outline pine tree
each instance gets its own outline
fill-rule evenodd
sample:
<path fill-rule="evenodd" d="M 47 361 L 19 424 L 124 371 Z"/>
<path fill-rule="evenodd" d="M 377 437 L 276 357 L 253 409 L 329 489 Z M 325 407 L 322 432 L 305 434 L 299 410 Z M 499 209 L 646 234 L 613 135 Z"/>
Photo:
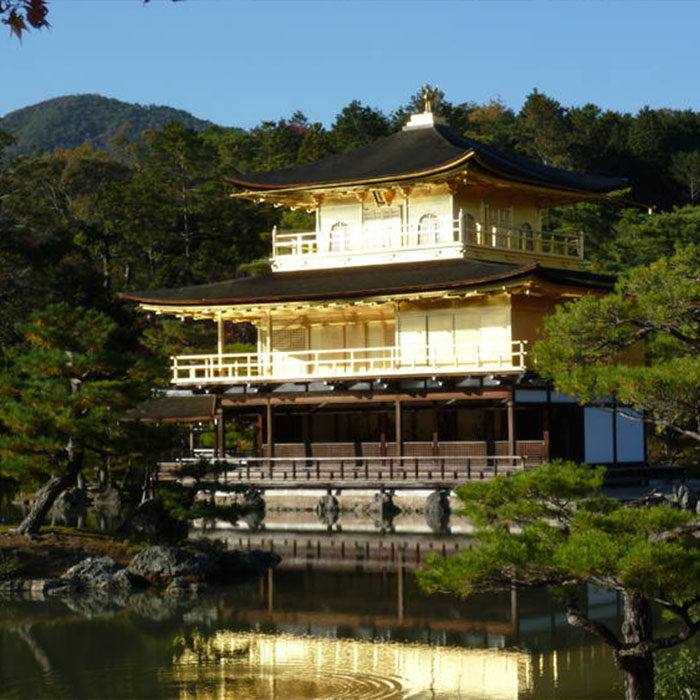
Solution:
<path fill-rule="evenodd" d="M 474 546 L 446 559 L 434 556 L 418 579 L 427 590 L 456 592 L 461 595 L 498 588 L 548 586 L 557 588 L 565 601 L 568 624 L 595 635 L 611 648 L 616 664 L 625 674 L 626 700 L 653 700 L 655 680 L 654 653 L 683 643 L 700 631 L 700 549 L 697 538 L 700 526 L 695 513 L 665 505 L 633 508 L 600 494 L 605 469 L 565 462 L 546 465 L 509 477 L 501 477 L 485 482 L 471 482 L 456 490 L 474 526 Z M 577 600 L 584 582 L 619 591 L 624 600 L 623 620 L 620 630 L 589 617 Z M 651 624 L 651 604 L 657 604 L 680 623 L 676 631 L 666 635 L 655 634 Z"/>
<path fill-rule="evenodd" d="M 31 534 L 37 532 L 54 501 L 66 489 L 74 485 L 84 467 L 96 457 L 106 457 L 124 448 L 124 429 L 119 422 L 120 414 L 147 396 L 151 378 L 141 362 L 121 350 L 117 343 L 117 325 L 105 313 L 57 304 L 34 314 L 25 328 L 25 343 L 13 351 L 10 365 L 0 376 L 0 456 L 4 473 L 26 483 L 46 482 L 38 493 L 33 506 L 18 528 L 20 534 Z"/>

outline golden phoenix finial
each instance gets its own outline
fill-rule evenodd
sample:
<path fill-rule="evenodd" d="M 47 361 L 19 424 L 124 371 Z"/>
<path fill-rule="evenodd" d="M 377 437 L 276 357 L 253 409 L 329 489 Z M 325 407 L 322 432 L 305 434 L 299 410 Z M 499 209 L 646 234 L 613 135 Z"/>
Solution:
<path fill-rule="evenodd" d="M 428 113 L 432 112 L 438 97 L 439 92 L 437 88 L 432 86 L 428 84 L 425 84 L 422 89 L 422 96 L 424 103 L 424 112 Z"/>

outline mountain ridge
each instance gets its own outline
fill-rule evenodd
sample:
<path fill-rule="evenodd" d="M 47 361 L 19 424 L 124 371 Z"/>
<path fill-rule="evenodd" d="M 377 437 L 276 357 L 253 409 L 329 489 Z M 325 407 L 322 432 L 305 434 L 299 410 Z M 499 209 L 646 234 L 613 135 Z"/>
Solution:
<path fill-rule="evenodd" d="M 72 95 L 64 95 L 39 102 L 10 112 L 0 119 L 0 129 L 13 135 L 17 141 L 7 150 L 7 156 L 36 155 L 59 148 L 73 149 L 86 143 L 99 150 L 113 151 L 111 139 L 121 132 L 131 140 L 136 140 L 144 130 L 161 128 L 172 121 L 178 121 L 197 130 L 202 130 L 215 125 L 212 121 L 200 119 L 186 111 L 163 105 L 131 103 L 93 93 Z"/>

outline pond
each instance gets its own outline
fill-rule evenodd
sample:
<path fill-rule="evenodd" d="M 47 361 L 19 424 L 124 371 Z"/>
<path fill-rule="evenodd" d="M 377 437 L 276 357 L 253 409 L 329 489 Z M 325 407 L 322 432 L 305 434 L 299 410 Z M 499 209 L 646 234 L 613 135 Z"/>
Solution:
<path fill-rule="evenodd" d="M 231 546 L 274 548 L 284 556 L 282 564 L 262 578 L 212 590 L 198 597 L 162 597 L 142 593 L 126 599 L 76 598 L 68 601 L 7 599 L 0 601 L 0 689 L 4 698 L 359 698 L 522 699 L 622 698 L 622 677 L 614 667 L 608 649 L 588 635 L 567 625 L 560 604 L 544 591 L 507 591 L 474 596 L 465 600 L 445 595 L 426 596 L 417 586 L 412 572 L 427 551 L 453 551 L 464 545 L 464 533 L 434 533 L 403 517 L 387 530 L 347 518 L 342 528 L 320 524 L 312 514 L 268 515 L 264 523 L 193 534 L 226 539 Z M 589 589 L 585 596 L 589 612 L 594 618 L 614 622 L 620 613 L 616 595 Z"/>

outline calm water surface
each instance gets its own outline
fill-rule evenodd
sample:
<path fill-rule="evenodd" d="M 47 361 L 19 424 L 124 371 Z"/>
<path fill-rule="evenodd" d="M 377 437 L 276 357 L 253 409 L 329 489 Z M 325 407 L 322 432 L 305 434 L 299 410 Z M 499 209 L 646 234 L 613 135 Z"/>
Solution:
<path fill-rule="evenodd" d="M 461 534 L 437 535 L 405 522 L 383 531 L 356 523 L 326 528 L 298 516 L 285 524 L 272 518 L 257 532 L 241 528 L 227 533 L 231 546 L 273 547 L 285 556 L 282 566 L 260 579 L 213 590 L 197 598 L 169 598 L 140 594 L 124 600 L 85 598 L 70 601 L 0 600 L 0 696 L 4 698 L 378 698 L 531 700 L 549 698 L 621 698 L 622 682 L 606 648 L 565 623 L 560 606 L 543 591 L 491 593 L 462 601 L 447 595 L 427 596 L 416 587 L 412 571 L 428 550 L 450 551 L 464 544 Z M 588 591 L 589 612 L 599 619 L 614 621 L 619 611 L 615 596 Z"/>

